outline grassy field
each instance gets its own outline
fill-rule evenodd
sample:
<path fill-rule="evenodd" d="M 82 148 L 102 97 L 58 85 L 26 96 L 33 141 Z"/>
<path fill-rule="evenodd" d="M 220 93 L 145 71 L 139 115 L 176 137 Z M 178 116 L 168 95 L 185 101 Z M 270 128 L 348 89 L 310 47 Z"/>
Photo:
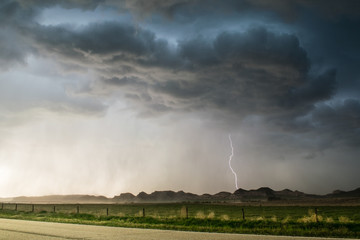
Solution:
<path fill-rule="evenodd" d="M 286 235 L 360 238 L 360 206 L 320 206 L 316 207 L 302 206 L 250 206 L 223 204 L 192 204 L 170 203 L 168 204 L 54 204 L 5 204 L 1 206 L 0 217 L 33 220 L 89 224 L 113 226 L 170 229 L 199 231 L 241 233 L 266 234 Z"/>

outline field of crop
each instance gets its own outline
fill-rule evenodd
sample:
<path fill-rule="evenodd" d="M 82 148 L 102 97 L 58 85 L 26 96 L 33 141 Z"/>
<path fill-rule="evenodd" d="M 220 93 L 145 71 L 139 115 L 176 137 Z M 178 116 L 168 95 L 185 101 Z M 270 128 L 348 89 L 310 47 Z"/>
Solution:
<path fill-rule="evenodd" d="M 34 204 L 1 204 L 0 209 L 0 217 L 9 218 L 76 223 L 92 224 L 114 226 L 135 227 L 169 229 L 199 231 L 267 234 L 286 235 L 340 237 L 347 237 L 360 238 L 360 206 L 320 206 L 314 207 L 306 206 L 251 206 L 224 204 L 183 203 L 162 204 Z"/>

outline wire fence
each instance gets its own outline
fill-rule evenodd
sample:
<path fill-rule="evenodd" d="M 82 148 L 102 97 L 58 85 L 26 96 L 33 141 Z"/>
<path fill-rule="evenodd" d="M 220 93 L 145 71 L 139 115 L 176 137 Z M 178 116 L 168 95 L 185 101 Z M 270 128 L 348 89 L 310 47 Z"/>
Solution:
<path fill-rule="evenodd" d="M 75 214 L 89 214 L 97 216 L 143 217 L 166 218 L 203 218 L 214 219 L 233 220 L 280 221 L 284 222 L 289 221 L 318 222 L 360 222 L 360 206 L 323 206 L 319 207 L 299 206 L 250 206 L 223 204 L 187 204 L 183 203 L 155 204 L 142 204 L 138 203 L 128 204 L 39 204 L 17 203 L 1 203 L 0 207 L 0 211 L 31 213 L 52 213 Z"/>

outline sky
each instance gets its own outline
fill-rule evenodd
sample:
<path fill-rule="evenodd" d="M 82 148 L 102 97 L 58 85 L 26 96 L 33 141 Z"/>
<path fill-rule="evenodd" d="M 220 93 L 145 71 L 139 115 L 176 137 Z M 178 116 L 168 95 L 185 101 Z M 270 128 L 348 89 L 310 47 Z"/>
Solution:
<path fill-rule="evenodd" d="M 112 196 L 125 192 L 138 193 L 142 191 L 150 193 L 156 190 L 180 190 L 201 194 L 237 190 L 229 163 L 231 152 L 230 133 L 234 150 L 231 166 L 236 174 L 239 188 L 250 189 L 269 187 L 276 190 L 289 189 L 320 194 L 329 193 L 336 189 L 351 190 L 360 187 L 360 39 L 360 0 L 337 1 L 333 0 L 302 1 L 268 0 L 92 0 L 1 0 L 0 5 L 0 197 L 49 195 L 54 194 L 88 194 Z"/>

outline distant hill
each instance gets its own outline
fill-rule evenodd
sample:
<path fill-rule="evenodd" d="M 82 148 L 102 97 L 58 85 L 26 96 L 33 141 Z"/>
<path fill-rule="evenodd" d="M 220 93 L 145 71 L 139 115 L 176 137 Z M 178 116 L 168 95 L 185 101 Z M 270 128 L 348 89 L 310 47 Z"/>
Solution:
<path fill-rule="evenodd" d="M 119 195 L 112 198 L 108 198 L 104 196 L 82 195 L 54 195 L 34 197 L 27 197 L 25 196 L 12 198 L 0 199 L 1 202 L 32 203 L 133 203 L 172 202 L 210 202 L 247 203 L 251 203 L 255 202 L 274 204 L 282 203 L 291 204 L 315 203 L 320 204 L 343 204 L 347 203 L 354 204 L 360 204 L 360 188 L 350 191 L 345 191 L 337 190 L 330 194 L 322 195 L 307 194 L 299 191 L 294 191 L 287 189 L 276 191 L 267 187 L 262 187 L 262 188 L 250 190 L 241 189 L 241 188 L 232 193 L 223 191 L 215 194 L 205 194 L 199 195 L 182 191 L 156 191 L 149 194 L 141 191 L 138 195 L 134 195 L 131 193 L 122 193 Z"/>
<path fill-rule="evenodd" d="M 327 194 L 326 197 L 335 198 L 355 198 L 360 196 L 360 188 L 357 188 L 357 189 L 350 191 L 346 192 L 346 191 L 337 190 L 330 194 Z"/>
<path fill-rule="evenodd" d="M 112 199 L 118 202 L 177 202 L 192 201 L 196 201 L 200 200 L 200 196 L 192 193 L 186 193 L 183 191 L 173 192 L 175 191 L 155 191 L 154 193 L 148 194 L 144 192 L 140 192 L 137 196 L 135 196 L 129 193 L 123 193 L 118 196 L 116 196 Z"/>
<path fill-rule="evenodd" d="M 321 202 L 321 201 L 329 203 L 333 202 L 338 203 L 344 200 L 344 201 L 355 200 L 360 204 L 360 188 L 349 192 L 342 191 L 338 191 L 335 193 L 324 195 L 307 194 L 299 191 L 294 191 L 287 189 L 279 191 L 275 191 L 270 188 L 264 187 L 254 190 L 245 190 L 240 188 L 233 193 L 227 192 L 220 192 L 212 195 L 210 194 L 205 194 L 199 195 L 191 193 L 186 193 L 182 191 L 175 192 L 173 191 L 156 191 L 150 194 L 143 192 L 141 192 L 136 196 L 130 193 L 123 193 L 113 198 L 115 202 L 125 203 L 158 202 L 274 202 L 292 202 L 296 203 L 307 202 Z"/>
<path fill-rule="evenodd" d="M 4 202 L 28 203 L 100 203 L 111 202 L 111 199 L 107 198 L 104 196 L 82 195 L 50 195 L 46 196 L 30 197 L 23 196 L 17 197 L 10 199 L 5 200 Z"/>

